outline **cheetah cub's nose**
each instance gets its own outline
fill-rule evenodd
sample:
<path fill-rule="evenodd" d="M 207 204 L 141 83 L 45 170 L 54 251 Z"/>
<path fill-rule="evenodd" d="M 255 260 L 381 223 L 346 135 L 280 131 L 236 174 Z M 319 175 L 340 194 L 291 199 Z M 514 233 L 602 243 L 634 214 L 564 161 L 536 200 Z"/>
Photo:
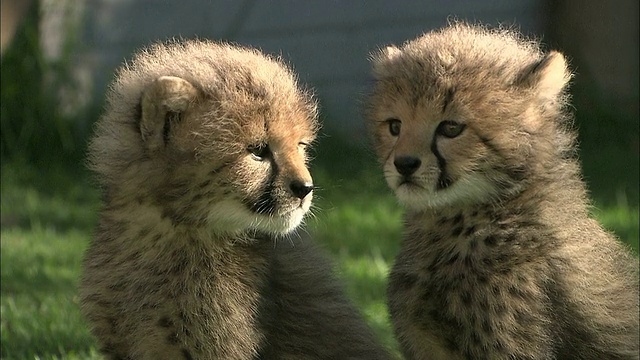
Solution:
<path fill-rule="evenodd" d="M 419 158 L 411 156 L 399 156 L 394 159 L 394 164 L 397 170 L 401 175 L 405 176 L 409 176 L 413 174 L 419 168 L 421 164 L 421 160 Z"/>
<path fill-rule="evenodd" d="M 311 182 L 305 182 L 298 180 L 292 180 L 289 186 L 294 195 L 300 199 L 302 199 L 308 195 L 313 189 L 313 183 Z"/>

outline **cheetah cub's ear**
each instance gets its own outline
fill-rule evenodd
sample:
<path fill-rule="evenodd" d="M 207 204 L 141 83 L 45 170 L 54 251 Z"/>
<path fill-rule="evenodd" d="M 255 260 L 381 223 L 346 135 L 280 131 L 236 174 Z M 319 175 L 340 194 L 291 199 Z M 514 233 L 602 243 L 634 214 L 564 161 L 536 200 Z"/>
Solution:
<path fill-rule="evenodd" d="M 370 55 L 370 60 L 372 64 L 373 73 L 376 79 L 380 79 L 389 76 L 389 69 L 392 68 L 388 65 L 391 63 L 401 54 L 401 50 L 394 46 L 388 46 Z"/>
<path fill-rule="evenodd" d="M 170 129 L 181 119 L 181 114 L 194 102 L 198 95 L 197 89 L 189 82 L 179 77 L 167 76 L 161 76 L 152 82 L 144 91 L 141 102 L 141 110 L 140 130 L 142 139 L 148 149 L 153 152 L 163 147 L 168 142 Z"/>
<path fill-rule="evenodd" d="M 523 70 L 517 82 L 520 87 L 532 89 L 541 102 L 555 101 L 562 93 L 572 76 L 568 68 L 564 57 L 560 52 L 552 51 L 541 60 L 530 65 Z"/>

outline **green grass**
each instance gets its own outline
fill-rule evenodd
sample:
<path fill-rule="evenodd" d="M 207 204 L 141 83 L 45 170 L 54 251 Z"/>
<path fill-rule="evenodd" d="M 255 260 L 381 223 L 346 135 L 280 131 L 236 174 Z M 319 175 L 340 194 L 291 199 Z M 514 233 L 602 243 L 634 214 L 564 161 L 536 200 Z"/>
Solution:
<path fill-rule="evenodd" d="M 2 220 L 1 241 L 1 359 L 97 359 L 96 345 L 79 313 L 76 292 L 82 255 L 88 243 L 95 221 L 99 196 L 84 172 L 50 164 L 48 168 L 39 167 L 36 172 L 33 166 L 12 161 L 3 163 L 0 200 Z M 314 216 L 308 220 L 309 231 L 335 257 L 337 269 L 346 282 L 347 290 L 383 342 L 392 349 L 398 348 L 393 338 L 384 299 L 386 276 L 397 250 L 401 231 L 402 211 L 384 185 L 380 171 L 369 153 L 349 147 L 334 139 L 321 139 L 313 171 L 315 182 L 320 188 L 316 193 Z M 592 196 L 596 199 L 594 214 L 607 226 L 638 252 L 638 202 L 637 157 L 622 154 L 619 149 L 601 149 L 585 156 L 585 176 L 591 185 L 597 184 Z"/>
<path fill-rule="evenodd" d="M 73 358 L 83 359 L 97 356 L 92 349 L 93 342 L 78 309 L 78 300 L 75 294 L 78 275 L 80 269 L 79 262 L 87 240 L 87 235 L 85 231 L 72 230 L 60 232 L 50 228 L 35 228 L 30 230 L 12 229 L 2 232 L 2 300 L 1 304 L 2 320 L 2 359 Z"/>
<path fill-rule="evenodd" d="M 98 358 L 93 341 L 79 312 L 76 291 L 81 259 L 88 242 L 96 216 L 97 194 L 83 179 L 82 175 L 48 169 L 36 172 L 29 166 L 14 164 L 2 166 L 1 197 L 2 230 L 1 235 L 1 338 L 3 359 L 85 359 Z"/>
<path fill-rule="evenodd" d="M 314 172 L 315 182 L 320 188 L 316 193 L 316 215 L 308 224 L 316 240 L 322 244 L 333 254 L 340 273 L 346 281 L 349 295 L 357 304 L 378 336 L 389 349 L 398 349 L 393 337 L 384 299 L 386 288 L 386 276 L 398 249 L 401 230 L 401 211 L 395 200 L 383 185 L 380 177 L 365 169 L 351 169 L 353 175 L 358 177 L 357 181 L 336 176 L 319 168 Z"/>

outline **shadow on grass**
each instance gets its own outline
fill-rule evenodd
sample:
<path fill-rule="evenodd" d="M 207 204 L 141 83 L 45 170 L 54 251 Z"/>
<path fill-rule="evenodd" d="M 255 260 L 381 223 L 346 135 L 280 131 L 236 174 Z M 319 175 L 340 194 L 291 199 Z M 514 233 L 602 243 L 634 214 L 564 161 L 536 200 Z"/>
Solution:
<path fill-rule="evenodd" d="M 0 201 L 1 211 L 1 224 L 3 229 L 16 228 L 24 229 L 41 228 L 53 228 L 62 231 L 72 229 L 91 231 L 97 220 L 97 212 L 99 193 L 94 187 L 90 186 L 88 173 L 81 169 L 65 167 L 37 168 L 14 161 L 2 164 L 1 195 Z"/>

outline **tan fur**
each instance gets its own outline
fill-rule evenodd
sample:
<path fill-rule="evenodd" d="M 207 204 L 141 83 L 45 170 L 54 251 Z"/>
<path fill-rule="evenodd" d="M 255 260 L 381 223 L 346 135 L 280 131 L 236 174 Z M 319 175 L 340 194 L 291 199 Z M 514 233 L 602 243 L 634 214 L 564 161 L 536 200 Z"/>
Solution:
<path fill-rule="evenodd" d="M 512 31 L 456 23 L 396 47 L 385 48 L 372 56 L 375 81 L 368 110 L 368 122 L 387 183 L 407 209 L 405 236 L 389 278 L 388 301 L 395 332 L 407 359 L 638 359 L 638 263 L 620 243 L 587 214 L 589 204 L 576 157 L 565 87 L 572 76 L 561 53 L 542 53 L 538 43 L 524 39 Z"/>
<path fill-rule="evenodd" d="M 90 145 L 90 164 L 101 182 L 104 203 L 95 237 L 86 254 L 80 289 L 82 309 L 105 355 L 112 359 L 381 359 L 387 357 L 331 273 L 331 266 L 307 238 L 285 237 L 301 223 L 311 204 L 312 179 L 306 164 L 306 147 L 313 141 L 317 129 L 316 106 L 311 97 L 297 86 L 295 76 L 282 62 L 251 49 L 205 41 L 187 41 L 156 45 L 137 54 L 131 63 L 120 69 L 109 93 L 107 106 Z"/>

